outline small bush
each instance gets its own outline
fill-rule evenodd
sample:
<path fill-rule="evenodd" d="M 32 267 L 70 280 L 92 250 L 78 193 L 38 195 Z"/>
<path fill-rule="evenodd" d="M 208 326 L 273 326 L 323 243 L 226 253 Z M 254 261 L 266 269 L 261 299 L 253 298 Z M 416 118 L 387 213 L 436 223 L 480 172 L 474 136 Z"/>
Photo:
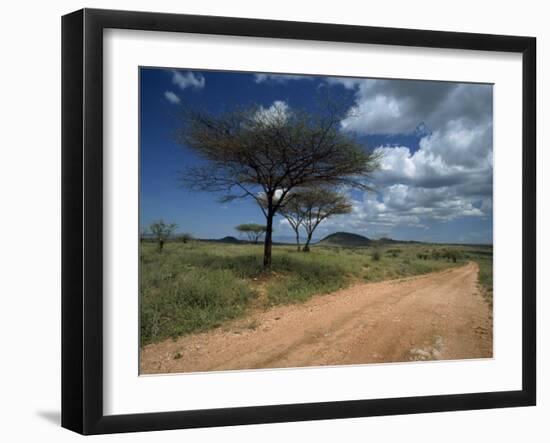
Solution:
<path fill-rule="evenodd" d="M 372 260 L 375 261 L 380 261 L 381 257 L 380 251 L 378 250 L 374 250 L 371 256 Z"/>
<path fill-rule="evenodd" d="M 394 249 L 388 249 L 386 252 L 388 255 L 394 258 L 398 257 L 401 254 L 402 250 L 397 248 L 392 248 Z"/>
<path fill-rule="evenodd" d="M 179 241 L 185 244 L 186 243 L 191 242 L 189 241 L 193 240 L 193 236 L 191 234 L 187 233 L 184 233 L 180 235 L 179 234 L 178 239 Z"/>

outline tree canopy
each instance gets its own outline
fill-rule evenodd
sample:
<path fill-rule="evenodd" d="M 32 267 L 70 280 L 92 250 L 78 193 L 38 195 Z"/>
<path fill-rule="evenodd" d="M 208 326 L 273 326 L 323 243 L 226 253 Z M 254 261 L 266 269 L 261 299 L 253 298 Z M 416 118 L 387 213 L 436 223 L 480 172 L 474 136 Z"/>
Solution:
<path fill-rule="evenodd" d="M 370 189 L 364 180 L 378 167 L 378 157 L 368 150 L 351 135 L 341 130 L 340 122 L 346 113 L 337 107 L 327 106 L 317 112 L 290 110 L 281 106 L 267 110 L 257 106 L 220 113 L 210 113 L 191 109 L 184 113 L 177 137 L 178 142 L 195 152 L 205 163 L 200 166 L 192 167 L 185 171 L 182 178 L 185 185 L 192 189 L 220 193 L 224 201 L 242 198 L 250 198 L 257 201 L 266 219 L 264 266 L 270 266 L 273 223 L 273 219 L 289 192 L 296 188 L 345 185 L 362 189 Z"/>
<path fill-rule="evenodd" d="M 262 235 L 264 235 L 267 229 L 265 225 L 256 224 L 252 223 L 248 223 L 246 224 L 241 224 L 235 227 L 236 230 L 246 235 L 250 241 L 257 244 Z"/>
<path fill-rule="evenodd" d="M 347 195 L 341 192 L 331 190 L 324 187 L 317 187 L 313 188 L 300 189 L 291 195 L 287 202 L 282 205 L 280 212 L 289 222 L 296 234 L 297 241 L 299 249 L 299 229 L 302 225 L 306 232 L 306 242 L 303 249 L 305 251 L 309 251 L 309 246 L 314 232 L 321 222 L 331 216 L 349 213 L 352 211 L 352 205 Z"/>
<path fill-rule="evenodd" d="M 149 226 L 149 230 L 158 243 L 160 253 L 162 250 L 165 242 L 174 232 L 178 225 L 174 223 L 167 223 L 161 219 L 151 223 Z"/>

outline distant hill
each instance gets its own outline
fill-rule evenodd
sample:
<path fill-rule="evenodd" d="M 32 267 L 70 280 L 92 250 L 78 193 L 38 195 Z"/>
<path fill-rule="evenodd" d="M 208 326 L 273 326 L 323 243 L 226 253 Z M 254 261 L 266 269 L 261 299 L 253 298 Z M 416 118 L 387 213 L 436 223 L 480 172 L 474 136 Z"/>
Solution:
<path fill-rule="evenodd" d="M 365 247 L 369 246 L 373 247 L 397 244 L 418 244 L 423 242 L 404 240 L 397 240 L 385 237 L 378 239 L 371 239 L 361 235 L 347 232 L 339 232 L 328 235 L 316 244 L 322 246 L 357 247 Z"/>
<path fill-rule="evenodd" d="M 244 243 L 243 241 L 236 238 L 232 236 L 227 236 L 220 239 L 214 241 L 216 241 L 224 243 L 230 243 L 237 244 Z"/>
<path fill-rule="evenodd" d="M 224 243 L 229 244 L 255 244 L 247 240 L 242 240 L 232 236 L 227 236 L 222 238 L 216 239 L 195 239 L 202 242 Z M 294 245 L 294 242 L 290 241 L 289 242 L 279 241 L 273 241 L 273 245 Z M 265 239 L 261 238 L 256 244 L 263 245 Z"/>
<path fill-rule="evenodd" d="M 386 237 L 382 237 L 377 240 L 377 243 L 384 244 L 403 243 L 400 241 L 396 240 Z"/>
<path fill-rule="evenodd" d="M 216 239 L 206 239 L 202 238 L 195 239 L 202 242 L 227 243 L 228 244 L 242 244 L 247 243 L 247 242 L 238 239 L 232 236 L 227 236 L 222 238 Z"/>
<path fill-rule="evenodd" d="M 363 247 L 368 246 L 372 244 L 372 240 L 364 236 L 356 234 L 344 232 L 338 232 L 329 235 L 325 237 L 316 244 L 326 246 L 354 247 Z"/>
<path fill-rule="evenodd" d="M 377 240 L 373 240 L 373 244 L 374 243 L 381 246 L 383 245 L 394 244 L 412 244 L 423 243 L 421 242 L 409 240 L 397 240 L 385 237 L 383 237 Z"/>

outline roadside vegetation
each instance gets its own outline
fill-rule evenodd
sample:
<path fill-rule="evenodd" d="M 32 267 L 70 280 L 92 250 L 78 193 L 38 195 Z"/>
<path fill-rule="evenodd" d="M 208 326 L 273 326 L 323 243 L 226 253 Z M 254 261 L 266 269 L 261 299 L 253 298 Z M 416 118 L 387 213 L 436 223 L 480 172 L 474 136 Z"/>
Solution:
<path fill-rule="evenodd" d="M 471 261 L 479 262 L 480 269 L 479 279 L 488 301 L 492 299 L 492 247 L 418 244 L 396 244 L 354 248 L 331 246 L 311 246 L 311 253 L 305 254 L 297 251 L 294 245 L 274 245 L 271 269 L 265 270 L 262 245 L 248 244 L 230 244 L 189 240 L 191 241 L 167 241 L 160 254 L 157 242 L 144 240 L 140 245 L 140 311 L 141 345 L 194 332 L 204 331 L 221 325 L 225 321 L 239 317 L 252 307 L 261 309 L 276 305 L 303 302 L 316 294 L 326 294 L 358 282 L 372 282 L 406 277 L 439 271 Z"/>
<path fill-rule="evenodd" d="M 492 247 L 488 247 L 484 248 L 473 248 L 467 251 L 464 258 L 477 262 L 479 266 L 479 270 L 478 281 L 484 297 L 492 311 L 493 303 L 493 256 Z"/>

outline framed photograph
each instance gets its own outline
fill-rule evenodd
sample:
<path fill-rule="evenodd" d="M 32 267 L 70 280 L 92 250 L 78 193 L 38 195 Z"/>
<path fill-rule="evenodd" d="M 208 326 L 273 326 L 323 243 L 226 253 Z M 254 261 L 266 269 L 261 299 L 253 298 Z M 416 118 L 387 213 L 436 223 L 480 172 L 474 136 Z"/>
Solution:
<path fill-rule="evenodd" d="M 94 434 L 524 406 L 536 403 L 536 179 L 536 68 L 535 38 L 217 17 L 83 9 L 62 17 L 62 222 L 62 426 L 83 434 Z"/>

